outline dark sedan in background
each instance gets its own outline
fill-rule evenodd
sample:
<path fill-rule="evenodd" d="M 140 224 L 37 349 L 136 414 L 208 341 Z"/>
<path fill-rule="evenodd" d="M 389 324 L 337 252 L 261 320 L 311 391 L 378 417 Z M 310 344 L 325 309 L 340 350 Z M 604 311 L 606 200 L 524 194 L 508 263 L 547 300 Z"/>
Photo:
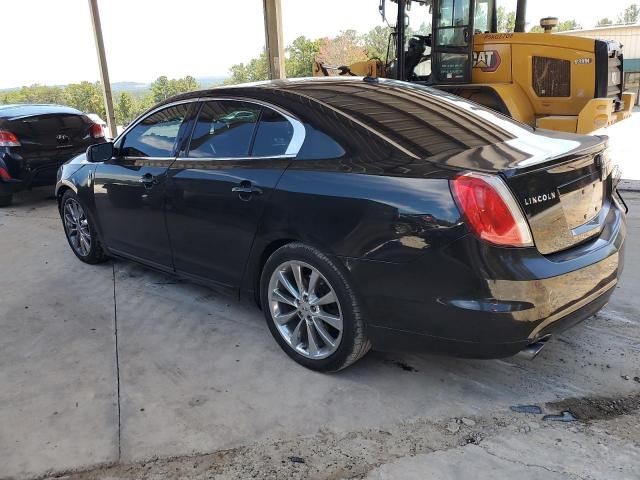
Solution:
<path fill-rule="evenodd" d="M 345 78 L 290 80 L 196 92 L 169 99 L 139 118 L 113 142 L 95 146 L 60 169 L 56 192 L 68 242 L 78 258 L 92 264 L 114 255 L 258 300 L 271 332 L 284 351 L 302 365 L 319 370 L 338 370 L 354 362 L 370 349 L 419 349 L 475 357 L 505 357 L 523 350 L 536 353 L 550 335 L 592 315 L 605 305 L 615 287 L 622 269 L 625 220 L 606 148 L 606 138 L 537 131 L 458 97 L 421 86 L 394 81 Z"/>
<path fill-rule="evenodd" d="M 85 151 L 89 145 L 105 141 L 103 128 L 92 121 L 80 111 L 66 106 L 43 104 L 15 104 L 11 105 L 0 105 L 0 206 L 10 205 L 14 193 L 27 188 L 55 184 L 57 169 L 66 161 Z"/>

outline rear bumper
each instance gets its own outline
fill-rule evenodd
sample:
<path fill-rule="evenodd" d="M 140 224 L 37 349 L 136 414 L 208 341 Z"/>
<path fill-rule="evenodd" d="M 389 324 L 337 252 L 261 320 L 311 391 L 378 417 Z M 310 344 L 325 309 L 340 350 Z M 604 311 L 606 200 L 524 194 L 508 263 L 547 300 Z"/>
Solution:
<path fill-rule="evenodd" d="M 397 264 L 351 260 L 345 262 L 355 279 L 365 303 L 368 333 L 375 350 L 424 350 L 452 355 L 488 358 L 510 356 L 549 333 L 558 333 L 593 315 L 607 303 L 614 290 L 622 270 L 626 232 L 625 217 L 617 207 L 610 211 L 606 227 L 598 238 L 564 252 L 545 256 L 532 249 L 509 249 L 493 247 L 478 241 L 469 234 L 440 251 L 426 253 L 421 261 L 410 264 Z"/>
<path fill-rule="evenodd" d="M 0 148 L 0 164 L 4 164 L 9 173 L 12 178 L 10 182 L 3 182 L 0 179 L 0 191 L 14 192 L 32 187 L 54 185 L 56 181 L 56 177 L 57 171 L 61 165 L 78 155 L 78 151 L 66 151 L 56 155 L 46 156 L 44 153 L 37 156 L 32 155 L 30 156 L 22 152 L 15 151 L 16 149 L 7 147 L 3 151 Z"/>
<path fill-rule="evenodd" d="M 580 308 L 557 319 L 538 332 L 535 338 L 528 338 L 520 341 L 502 342 L 500 335 L 496 335 L 495 342 L 474 342 L 438 337 L 422 333 L 403 331 L 391 328 L 370 326 L 367 332 L 374 349 L 385 351 L 410 351 L 435 353 L 452 356 L 471 358 L 501 358 L 515 355 L 529 345 L 549 334 L 554 335 L 566 330 L 595 314 L 606 305 L 616 288 L 612 287 L 593 300 Z"/>

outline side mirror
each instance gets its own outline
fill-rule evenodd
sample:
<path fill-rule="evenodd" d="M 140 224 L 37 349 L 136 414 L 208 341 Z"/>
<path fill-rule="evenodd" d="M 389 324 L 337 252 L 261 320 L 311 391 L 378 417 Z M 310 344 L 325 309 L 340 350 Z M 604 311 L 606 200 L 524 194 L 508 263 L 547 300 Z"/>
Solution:
<path fill-rule="evenodd" d="M 106 142 L 104 143 L 90 145 L 87 149 L 86 155 L 88 161 L 93 163 L 100 162 L 104 162 L 109 160 L 113 157 L 114 153 L 114 146 L 112 142 Z"/>

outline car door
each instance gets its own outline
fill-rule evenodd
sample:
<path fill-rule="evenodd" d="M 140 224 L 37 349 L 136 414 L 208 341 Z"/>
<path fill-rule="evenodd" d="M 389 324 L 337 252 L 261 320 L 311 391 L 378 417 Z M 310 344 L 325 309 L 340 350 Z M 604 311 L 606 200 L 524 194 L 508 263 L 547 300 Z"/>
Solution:
<path fill-rule="evenodd" d="M 304 127 L 298 120 L 274 107 L 257 102 L 228 99 L 202 101 L 188 148 L 179 156 L 168 172 L 169 193 L 167 207 L 167 226 L 173 249 L 176 271 L 218 284 L 234 288 L 239 286 L 259 221 L 272 192 L 285 169 L 299 149 L 304 138 Z"/>
<path fill-rule="evenodd" d="M 115 155 L 111 160 L 98 165 L 95 172 L 94 183 L 95 206 L 103 240 L 108 248 L 114 253 L 142 261 L 166 270 L 173 270 L 169 239 L 167 233 L 164 212 L 166 197 L 167 168 L 175 159 L 176 145 L 187 130 L 187 116 L 192 104 L 181 103 L 162 108 L 149 114 L 126 132 L 115 144 Z"/>

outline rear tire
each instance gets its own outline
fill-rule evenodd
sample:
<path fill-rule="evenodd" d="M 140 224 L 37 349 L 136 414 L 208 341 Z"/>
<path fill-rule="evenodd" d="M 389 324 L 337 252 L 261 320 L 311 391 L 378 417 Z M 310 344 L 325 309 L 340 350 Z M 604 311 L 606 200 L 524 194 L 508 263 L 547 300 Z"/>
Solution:
<path fill-rule="evenodd" d="M 299 243 L 290 243 L 278 249 L 269 257 L 262 271 L 260 285 L 260 301 L 269 328 L 273 336 L 285 353 L 301 365 L 316 371 L 337 371 L 347 367 L 365 355 L 370 349 L 370 343 L 366 335 L 361 308 L 356 295 L 347 278 L 347 273 L 342 266 L 315 248 Z"/>
<path fill-rule="evenodd" d="M 108 257 L 103 250 L 92 218 L 82 204 L 76 193 L 71 190 L 67 190 L 62 197 L 60 205 L 60 210 L 66 238 L 74 254 L 82 261 L 89 264 L 96 264 L 106 261 Z"/>
<path fill-rule="evenodd" d="M 13 196 L 14 195 L 2 195 L 4 196 L 0 196 L 0 207 L 3 207 L 10 206 L 12 202 Z"/>

